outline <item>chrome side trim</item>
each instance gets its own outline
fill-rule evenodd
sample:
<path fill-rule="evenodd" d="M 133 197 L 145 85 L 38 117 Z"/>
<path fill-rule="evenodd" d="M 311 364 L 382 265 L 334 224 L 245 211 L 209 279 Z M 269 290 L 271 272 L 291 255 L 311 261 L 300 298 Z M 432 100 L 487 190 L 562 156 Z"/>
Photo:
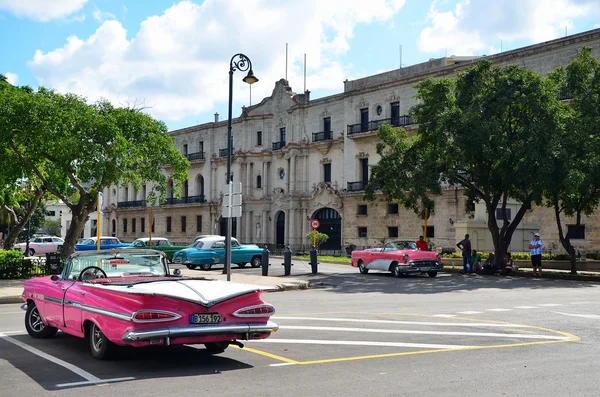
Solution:
<path fill-rule="evenodd" d="M 44 296 L 44 301 L 61 305 L 63 304 L 63 299 L 61 298 L 57 298 L 48 296 Z"/>
<path fill-rule="evenodd" d="M 250 323 L 242 324 L 224 325 L 202 326 L 174 327 L 166 327 L 149 330 L 131 331 L 126 332 L 122 338 L 123 342 L 129 342 L 146 341 L 154 339 L 164 338 L 190 337 L 222 334 L 239 333 L 259 333 L 274 332 L 278 330 L 278 325 L 271 321 L 265 323 L 255 324 Z"/>
<path fill-rule="evenodd" d="M 110 317 L 119 319 L 125 321 L 132 321 L 132 315 L 113 311 L 92 306 L 82 304 L 79 302 L 70 301 L 66 301 L 64 305 L 70 306 L 81 309 L 81 310 Z"/>

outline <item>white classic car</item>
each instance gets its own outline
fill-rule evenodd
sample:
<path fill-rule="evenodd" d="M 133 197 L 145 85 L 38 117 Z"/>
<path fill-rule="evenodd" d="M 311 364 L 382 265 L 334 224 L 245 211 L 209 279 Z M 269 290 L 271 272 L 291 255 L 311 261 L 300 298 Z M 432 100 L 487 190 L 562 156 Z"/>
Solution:
<path fill-rule="evenodd" d="M 30 256 L 38 256 L 43 255 L 47 253 L 54 253 L 58 252 L 64 243 L 64 240 L 61 238 L 53 236 L 44 236 L 31 239 L 29 244 Z M 16 248 L 24 252 L 25 252 L 27 243 L 20 243 L 16 244 Z"/>

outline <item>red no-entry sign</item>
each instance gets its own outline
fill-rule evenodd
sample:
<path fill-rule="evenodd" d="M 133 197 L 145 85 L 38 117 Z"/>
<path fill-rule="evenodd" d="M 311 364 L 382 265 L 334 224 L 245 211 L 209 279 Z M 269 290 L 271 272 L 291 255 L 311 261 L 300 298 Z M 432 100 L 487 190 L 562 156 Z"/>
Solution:
<path fill-rule="evenodd" d="M 315 219 L 314 219 L 312 220 L 311 220 L 310 224 L 313 229 L 315 229 L 319 228 L 320 224 L 319 220 Z"/>

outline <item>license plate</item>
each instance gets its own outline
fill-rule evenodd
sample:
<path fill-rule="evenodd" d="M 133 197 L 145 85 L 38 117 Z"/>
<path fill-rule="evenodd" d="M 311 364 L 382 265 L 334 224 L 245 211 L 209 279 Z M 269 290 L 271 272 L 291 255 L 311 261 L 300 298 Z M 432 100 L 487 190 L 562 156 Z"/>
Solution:
<path fill-rule="evenodd" d="M 192 314 L 190 318 L 190 323 L 193 324 L 220 324 L 222 320 L 222 318 L 221 314 L 217 313 L 207 313 L 203 314 Z"/>

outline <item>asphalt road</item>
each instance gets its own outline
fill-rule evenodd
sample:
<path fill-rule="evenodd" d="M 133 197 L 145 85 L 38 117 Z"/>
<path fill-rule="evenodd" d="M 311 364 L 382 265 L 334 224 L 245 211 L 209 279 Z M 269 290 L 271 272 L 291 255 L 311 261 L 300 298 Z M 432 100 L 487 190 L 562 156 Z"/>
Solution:
<path fill-rule="evenodd" d="M 244 349 L 230 348 L 222 355 L 210 356 L 199 346 L 122 350 L 119 359 L 109 362 L 98 362 L 91 357 L 84 341 L 60 333 L 48 340 L 34 340 L 24 333 L 23 314 L 18 305 L 0 305 L 0 396 L 46 395 L 67 396 L 181 396 L 215 394 L 226 396 L 524 396 L 599 396 L 600 392 L 598 381 L 600 344 L 600 286 L 596 283 L 558 280 L 469 276 L 442 274 L 435 278 L 421 277 L 394 278 L 384 273 L 364 275 L 349 267 L 331 268 L 331 274 L 323 267 L 324 274 L 308 275 L 318 287 L 307 290 L 271 293 L 265 296 L 278 310 L 273 319 L 281 329 L 264 342 L 249 342 Z"/>

